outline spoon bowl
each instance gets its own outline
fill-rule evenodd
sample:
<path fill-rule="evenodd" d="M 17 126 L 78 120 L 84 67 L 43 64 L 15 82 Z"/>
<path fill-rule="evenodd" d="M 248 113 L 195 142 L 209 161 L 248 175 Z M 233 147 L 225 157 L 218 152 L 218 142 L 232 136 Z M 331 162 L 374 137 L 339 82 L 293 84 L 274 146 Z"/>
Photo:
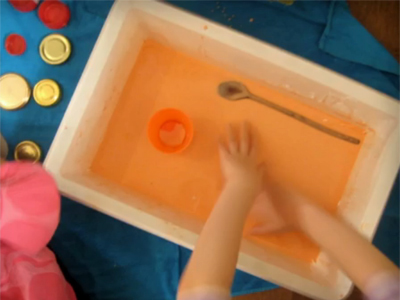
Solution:
<path fill-rule="evenodd" d="M 246 86 L 243 84 L 239 82 L 233 81 L 222 82 L 218 87 L 218 91 L 219 95 L 226 99 L 233 101 L 241 100 L 244 99 L 249 98 L 250 94 L 250 93 Z"/>

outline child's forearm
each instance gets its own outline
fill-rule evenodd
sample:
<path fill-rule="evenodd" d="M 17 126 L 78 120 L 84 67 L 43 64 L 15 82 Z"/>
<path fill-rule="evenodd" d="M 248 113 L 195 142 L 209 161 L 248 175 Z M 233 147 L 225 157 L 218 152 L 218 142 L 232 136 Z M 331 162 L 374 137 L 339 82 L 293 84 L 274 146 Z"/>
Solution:
<path fill-rule="evenodd" d="M 245 220 L 256 195 L 252 187 L 241 186 L 232 184 L 228 182 L 224 188 L 218 200 L 203 229 L 192 256 L 181 281 L 178 294 L 189 290 L 193 290 L 200 287 L 221 289 L 229 292 L 233 279 Z"/>
<path fill-rule="evenodd" d="M 178 299 L 230 299 L 230 289 L 233 279 L 245 220 L 255 198 L 261 187 L 262 177 L 262 170 L 257 163 L 256 141 L 252 136 L 249 125 L 244 121 L 239 132 L 235 132 L 232 126 L 227 126 L 227 139 L 220 139 L 219 150 L 222 174 L 227 182 L 202 231 L 180 283 L 178 291 Z"/>
<path fill-rule="evenodd" d="M 359 288 L 365 293 L 369 280 L 379 273 L 390 273 L 398 277 L 398 268 L 368 241 L 347 224 L 333 216 L 321 208 L 307 203 L 304 204 L 294 203 L 297 207 L 297 215 L 296 222 L 299 228 L 305 233 L 333 258 Z"/>

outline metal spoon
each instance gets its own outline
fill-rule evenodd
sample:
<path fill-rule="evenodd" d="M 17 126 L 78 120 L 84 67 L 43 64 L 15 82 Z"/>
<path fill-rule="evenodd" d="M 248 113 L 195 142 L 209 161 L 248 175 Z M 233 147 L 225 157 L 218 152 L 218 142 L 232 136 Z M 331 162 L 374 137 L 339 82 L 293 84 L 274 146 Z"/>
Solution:
<path fill-rule="evenodd" d="M 257 102 L 271 108 L 276 110 L 305 124 L 332 136 L 351 143 L 355 144 L 359 144 L 361 140 L 347 135 L 327 127 L 300 114 L 279 105 L 270 101 L 253 94 L 249 91 L 245 85 L 240 82 L 230 81 L 221 83 L 218 87 L 218 91 L 219 95 L 228 100 L 232 101 L 236 101 L 245 99 L 249 99 Z"/>

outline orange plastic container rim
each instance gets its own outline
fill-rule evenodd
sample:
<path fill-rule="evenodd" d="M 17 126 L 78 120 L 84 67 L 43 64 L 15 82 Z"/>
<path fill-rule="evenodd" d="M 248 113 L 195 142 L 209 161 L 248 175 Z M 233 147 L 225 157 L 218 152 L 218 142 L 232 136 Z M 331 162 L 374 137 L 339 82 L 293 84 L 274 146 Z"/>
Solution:
<path fill-rule="evenodd" d="M 148 137 L 153 146 L 160 151 L 166 153 L 177 153 L 181 152 L 188 147 L 191 142 L 193 138 L 193 126 L 192 122 L 188 116 L 181 111 L 177 109 L 173 108 L 167 108 L 159 111 L 154 114 L 151 118 L 148 125 Z M 167 122 L 172 122 L 176 122 L 182 124 L 185 129 L 185 136 L 183 141 L 180 145 L 176 146 L 170 146 L 163 143 L 160 139 L 160 130 L 163 125 Z"/>

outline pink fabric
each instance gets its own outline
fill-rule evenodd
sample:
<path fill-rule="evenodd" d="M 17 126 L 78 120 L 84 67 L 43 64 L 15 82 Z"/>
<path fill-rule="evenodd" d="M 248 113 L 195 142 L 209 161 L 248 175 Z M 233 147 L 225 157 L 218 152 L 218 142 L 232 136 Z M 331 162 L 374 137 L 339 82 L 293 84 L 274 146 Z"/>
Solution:
<path fill-rule="evenodd" d="M 399 274 L 392 274 L 383 272 L 374 275 L 368 281 L 366 287 L 366 299 L 371 300 L 400 300 L 400 289 Z"/>
<path fill-rule="evenodd" d="M 70 285 L 66 282 L 56 261 L 54 254 L 46 247 L 57 227 L 59 221 L 60 207 L 60 197 L 55 183 L 51 176 L 38 164 L 11 162 L 0 166 L 0 224 L 1 258 L 0 295 L 2 300 L 76 300 L 75 295 Z"/>

